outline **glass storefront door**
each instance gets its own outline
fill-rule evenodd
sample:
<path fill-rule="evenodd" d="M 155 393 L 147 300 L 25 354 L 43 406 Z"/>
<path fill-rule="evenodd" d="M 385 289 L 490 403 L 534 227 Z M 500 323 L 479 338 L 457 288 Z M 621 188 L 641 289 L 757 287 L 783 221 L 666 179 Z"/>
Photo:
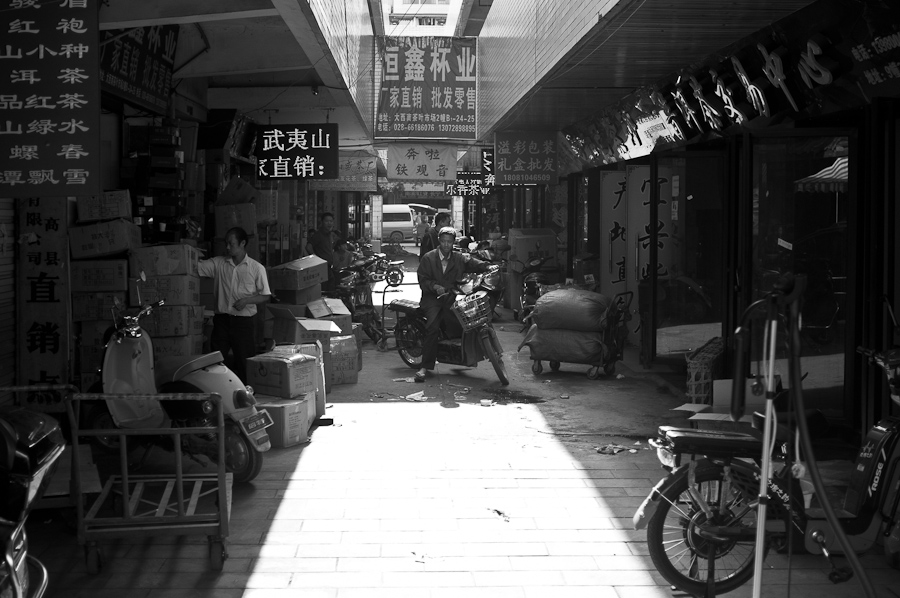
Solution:
<path fill-rule="evenodd" d="M 845 369 L 847 324 L 846 301 L 851 250 L 848 240 L 850 138 L 847 134 L 803 131 L 798 130 L 789 134 L 776 135 L 753 135 L 750 139 L 751 227 L 751 301 L 764 296 L 781 275 L 790 272 L 806 277 L 806 288 L 802 299 L 801 372 L 808 375 L 803 384 L 808 406 L 820 409 L 829 416 L 842 418 Z M 788 373 L 784 343 L 780 343 L 778 372 L 786 382 Z M 759 340 L 756 325 L 754 331 L 753 354 L 758 355 Z M 755 364 L 751 361 L 751 372 L 756 373 Z"/>

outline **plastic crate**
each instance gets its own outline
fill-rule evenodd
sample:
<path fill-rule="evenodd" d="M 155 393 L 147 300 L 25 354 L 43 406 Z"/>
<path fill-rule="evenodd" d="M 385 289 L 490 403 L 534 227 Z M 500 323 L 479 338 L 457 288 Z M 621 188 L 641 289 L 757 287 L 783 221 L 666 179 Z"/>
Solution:
<path fill-rule="evenodd" d="M 712 404 L 712 381 L 720 375 L 720 370 L 724 348 L 724 340 L 720 337 L 715 337 L 698 349 L 686 355 L 687 367 L 687 387 L 686 396 L 694 403 Z"/>
<path fill-rule="evenodd" d="M 451 308 L 462 326 L 464 331 L 468 331 L 489 321 L 491 311 L 486 292 L 480 291 L 477 292 L 457 299 Z"/>

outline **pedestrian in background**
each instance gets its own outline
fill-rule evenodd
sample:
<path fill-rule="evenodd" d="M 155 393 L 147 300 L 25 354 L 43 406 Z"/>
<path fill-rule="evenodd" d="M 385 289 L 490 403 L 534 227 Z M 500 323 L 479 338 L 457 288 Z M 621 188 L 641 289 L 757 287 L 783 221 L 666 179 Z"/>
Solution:
<path fill-rule="evenodd" d="M 268 302 L 271 296 L 265 268 L 258 262 L 247 255 L 246 247 L 249 237 L 243 228 L 235 227 L 227 231 L 225 237 L 227 256 L 216 256 L 198 263 L 198 276 L 213 278 L 216 306 L 210 343 L 211 351 L 221 351 L 224 358 L 228 359 L 229 351 L 233 354 L 232 369 L 243 383 L 247 384 L 246 359 L 257 355 L 257 344 L 254 323 L 258 305 Z"/>
<path fill-rule="evenodd" d="M 334 230 L 334 215 L 329 212 L 324 212 L 320 218 L 320 227 L 309 239 L 306 248 L 307 254 L 313 254 L 326 261 L 328 265 L 328 279 L 323 290 L 334 290 L 336 287 L 336 278 L 333 264 L 335 243 L 344 237 L 338 231 Z"/>
<path fill-rule="evenodd" d="M 420 260 L 427 252 L 437 248 L 439 246 L 438 235 L 438 231 L 444 227 L 449 226 L 451 218 L 448 213 L 440 212 L 434 217 L 434 226 L 428 228 L 423 236 L 420 247 Z"/>

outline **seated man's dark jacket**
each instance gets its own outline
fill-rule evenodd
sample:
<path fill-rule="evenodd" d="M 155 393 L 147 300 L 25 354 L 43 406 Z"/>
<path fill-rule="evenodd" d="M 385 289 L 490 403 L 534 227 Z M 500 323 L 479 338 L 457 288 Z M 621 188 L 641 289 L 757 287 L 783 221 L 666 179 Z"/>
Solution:
<path fill-rule="evenodd" d="M 490 265 L 466 254 L 456 251 L 451 251 L 446 271 L 442 273 L 440 249 L 434 249 L 425 254 L 420 260 L 417 271 L 419 285 L 422 290 L 422 299 L 420 304 L 424 307 L 427 303 L 438 303 L 438 296 L 434 289 L 434 285 L 440 285 L 447 291 L 451 291 L 457 281 L 461 280 L 466 272 L 483 272 L 489 269 Z"/>

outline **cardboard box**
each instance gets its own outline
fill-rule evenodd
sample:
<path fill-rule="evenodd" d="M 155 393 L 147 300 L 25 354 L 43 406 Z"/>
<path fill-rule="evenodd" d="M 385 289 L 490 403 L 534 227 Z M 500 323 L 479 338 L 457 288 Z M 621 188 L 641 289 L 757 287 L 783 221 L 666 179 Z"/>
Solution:
<path fill-rule="evenodd" d="M 141 327 L 152 336 L 155 342 L 158 337 L 167 337 L 193 335 L 202 335 L 204 320 L 204 308 L 200 306 L 174 305 L 165 305 L 155 310 L 151 314 L 141 320 Z"/>
<path fill-rule="evenodd" d="M 268 308 L 274 317 L 272 339 L 277 343 L 289 343 L 296 344 L 319 341 L 324 345 L 328 344 L 330 338 L 340 334 L 340 328 L 333 322 L 329 320 L 318 320 L 297 316 L 301 307 L 304 314 L 306 306 L 287 306 L 282 304 L 274 305 L 269 304 Z"/>
<path fill-rule="evenodd" d="M 306 288 L 297 290 L 287 290 L 283 289 L 273 293 L 278 299 L 281 302 L 292 305 L 304 305 L 310 302 L 321 298 L 321 284 L 315 284 Z M 271 289 L 271 280 L 270 287 Z"/>
<path fill-rule="evenodd" d="M 157 359 L 161 357 L 199 355 L 203 353 L 203 334 L 197 335 L 153 338 L 154 354 Z"/>
<path fill-rule="evenodd" d="M 115 219 L 120 219 L 132 220 L 132 204 L 129 189 L 105 191 L 99 195 L 81 196 L 76 196 L 77 216 L 77 222 L 81 223 Z"/>
<path fill-rule="evenodd" d="M 317 341 L 312 343 L 281 345 L 276 346 L 271 353 L 284 354 L 289 354 L 302 353 L 316 359 L 316 381 L 314 415 L 312 421 L 325 414 L 327 391 L 329 389 L 326 383 L 324 364 L 324 356 L 329 354 L 323 351 L 322 343 Z"/>
<path fill-rule="evenodd" d="M 72 292 L 72 321 L 77 322 L 91 320 L 108 320 L 111 324 L 113 316 L 113 308 L 117 307 L 117 301 L 120 310 L 127 306 L 126 292 L 120 291 L 116 292 Z"/>
<path fill-rule="evenodd" d="M 307 442 L 309 438 L 308 434 L 311 423 L 309 419 L 309 398 L 298 399 L 273 402 L 258 403 L 258 408 L 267 410 L 274 423 L 266 430 L 273 448 L 284 448 Z"/>
<path fill-rule="evenodd" d="M 140 306 L 163 299 L 166 305 L 202 305 L 200 297 L 200 277 L 185 274 L 181 275 L 159 276 L 149 276 L 143 281 L 138 278 L 129 279 L 129 306 Z"/>
<path fill-rule="evenodd" d="M 711 405 L 704 405 L 705 409 L 696 410 L 697 412 L 688 418 L 692 426 L 701 429 L 747 432 L 752 430 L 752 412 L 757 411 L 764 411 L 766 399 L 764 394 L 758 396 L 753 394 L 751 388 L 755 379 L 748 379 L 746 383 L 744 416 L 738 422 L 734 422 L 731 417 L 732 379 L 713 380 L 713 401 Z M 781 386 L 780 375 L 776 375 L 776 389 Z"/>
<path fill-rule="evenodd" d="M 348 335 L 352 334 L 352 318 L 349 310 L 342 300 L 333 298 L 323 298 L 307 303 L 307 310 L 311 316 L 317 319 L 327 319 L 336 323 L 340 329 L 342 335 Z"/>
<path fill-rule="evenodd" d="M 311 255 L 276 266 L 267 268 L 267 273 L 270 289 L 298 290 L 307 288 L 328 281 L 328 263 L 317 256 Z"/>
<path fill-rule="evenodd" d="M 70 252 L 73 259 L 85 259 L 113 255 L 141 247 L 141 231 L 140 227 L 127 220 L 119 219 L 85 226 L 71 227 L 69 233 Z"/>
<path fill-rule="evenodd" d="M 316 391 L 316 361 L 315 357 L 301 353 L 288 354 L 271 352 L 252 357 L 247 360 L 247 370 L 248 384 L 261 393 L 282 398 L 288 399 Z"/>
<path fill-rule="evenodd" d="M 139 248 L 130 252 L 129 261 L 131 275 L 137 276 L 143 271 L 146 277 L 157 276 L 163 276 L 183 274 L 197 275 L 197 264 L 201 257 L 200 249 L 187 244 L 170 244 Z"/>
<path fill-rule="evenodd" d="M 228 230 L 235 227 L 243 228 L 249 236 L 257 232 L 256 205 L 249 203 L 240 203 L 242 204 L 224 205 L 215 205 L 215 235 L 220 238 L 224 238 Z"/>
<path fill-rule="evenodd" d="M 71 291 L 77 292 L 128 291 L 128 260 L 90 260 L 88 261 L 70 261 Z"/>
<path fill-rule="evenodd" d="M 358 382 L 358 369 L 357 367 L 358 359 L 356 338 L 352 335 L 346 335 L 331 338 L 330 356 L 331 380 L 331 385 L 346 384 L 354 384 Z"/>

